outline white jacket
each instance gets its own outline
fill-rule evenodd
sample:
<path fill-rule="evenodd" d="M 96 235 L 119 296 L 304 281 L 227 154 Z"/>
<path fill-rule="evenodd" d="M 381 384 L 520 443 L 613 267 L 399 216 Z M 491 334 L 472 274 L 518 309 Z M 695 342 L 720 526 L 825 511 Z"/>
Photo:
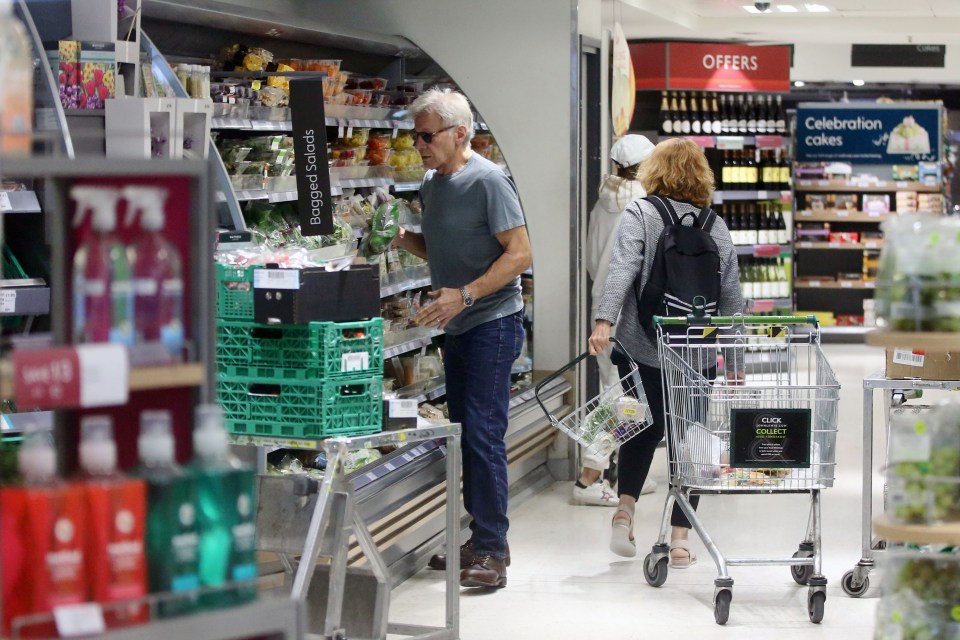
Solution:
<path fill-rule="evenodd" d="M 591 290 L 592 302 L 591 318 L 594 317 L 602 297 L 613 246 L 622 211 L 633 201 L 647 195 L 639 181 L 629 181 L 609 176 L 602 186 L 599 198 L 590 215 L 588 223 L 588 232 L 586 252 L 586 265 L 588 274 L 593 282 Z"/>

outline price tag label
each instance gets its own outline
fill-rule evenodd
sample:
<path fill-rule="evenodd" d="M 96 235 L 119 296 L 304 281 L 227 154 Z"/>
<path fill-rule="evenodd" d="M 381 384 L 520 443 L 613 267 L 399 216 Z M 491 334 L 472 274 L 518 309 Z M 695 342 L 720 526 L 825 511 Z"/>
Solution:
<path fill-rule="evenodd" d="M 716 147 L 721 150 L 742 150 L 744 147 L 744 139 L 740 136 L 719 136 L 716 140 Z"/>
<path fill-rule="evenodd" d="M 102 609 L 98 603 L 84 603 L 73 605 L 65 605 L 54 608 L 53 613 L 57 630 L 60 636 L 64 638 L 105 634 L 106 628 Z"/>
<path fill-rule="evenodd" d="M 854 284 L 852 281 L 841 281 L 841 284 L 840 282 L 842 288 L 852 288 Z"/>
<path fill-rule="evenodd" d="M 836 212 L 836 216 L 840 218 L 850 217 L 849 216 L 849 212 L 845 210 L 837 210 Z"/>
<path fill-rule="evenodd" d="M 348 138 L 352 138 L 353 134 L 353 121 L 349 122 L 346 131 L 345 138 L 350 139 Z"/>
<path fill-rule="evenodd" d="M 369 353 L 365 352 L 357 352 L 355 353 L 349 353 L 341 355 L 341 372 L 363 371 L 370 367 L 369 357 Z"/>
<path fill-rule="evenodd" d="M 837 248 L 841 246 L 841 243 L 839 242 L 829 242 L 829 247 L 833 248 Z"/>
<path fill-rule="evenodd" d="M 5 314 L 14 313 L 16 309 L 16 304 L 17 292 L 14 290 L 10 291 L 0 291 L 0 312 Z"/>
<path fill-rule="evenodd" d="M 399 128 L 399 122 L 395 121 L 394 120 L 391 138 L 395 140 L 398 136 Z"/>
<path fill-rule="evenodd" d="M 254 269 L 254 289 L 274 289 L 297 290 L 300 288 L 300 271 L 296 269 Z"/>
<path fill-rule="evenodd" d="M 7 212 L 12 211 L 12 205 L 9 198 L 9 194 L 6 192 L 0 192 L 0 212 Z"/>
<path fill-rule="evenodd" d="M 869 242 L 865 243 L 865 248 L 870 249 L 874 249 L 878 248 L 878 243 L 874 242 Z"/>
<path fill-rule="evenodd" d="M 809 285 L 814 288 L 818 288 L 821 287 L 821 282 L 817 280 L 809 281 Z"/>
<path fill-rule="evenodd" d="M 251 88 L 255 91 L 259 91 L 261 88 L 262 84 L 260 80 L 253 80 L 251 84 Z"/>
<path fill-rule="evenodd" d="M 389 471 L 394 471 L 396 467 L 391 463 L 390 462 L 386 462 L 385 464 L 384 462 L 384 468 L 385 468 Z"/>
<path fill-rule="evenodd" d="M 374 481 L 378 478 L 377 477 L 373 472 L 369 472 L 365 474 L 365 477 L 370 481 Z"/>
<path fill-rule="evenodd" d="M 388 409 L 390 418 L 415 418 L 418 414 L 418 409 L 417 402 L 412 399 L 390 399 Z"/>
<path fill-rule="evenodd" d="M 814 243 L 810 242 L 799 242 L 800 243 L 797 243 L 798 247 L 803 248 L 812 248 Z"/>
<path fill-rule="evenodd" d="M 129 359 L 127 351 L 122 345 L 96 344 L 67 348 L 18 351 L 13 352 L 15 398 L 21 406 L 44 409 L 70 407 L 91 407 L 121 405 L 127 402 L 129 394 Z"/>

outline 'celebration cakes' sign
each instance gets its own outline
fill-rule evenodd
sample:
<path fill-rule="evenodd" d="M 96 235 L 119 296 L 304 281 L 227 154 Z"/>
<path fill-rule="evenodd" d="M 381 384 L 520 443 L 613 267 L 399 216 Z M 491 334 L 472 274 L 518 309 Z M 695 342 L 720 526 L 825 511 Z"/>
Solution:
<path fill-rule="evenodd" d="M 941 154 L 941 125 L 942 111 L 940 105 L 924 103 L 907 103 L 848 105 L 833 105 L 817 103 L 801 103 L 797 112 L 797 161 L 839 161 L 874 164 L 906 164 L 923 161 L 939 161 Z"/>

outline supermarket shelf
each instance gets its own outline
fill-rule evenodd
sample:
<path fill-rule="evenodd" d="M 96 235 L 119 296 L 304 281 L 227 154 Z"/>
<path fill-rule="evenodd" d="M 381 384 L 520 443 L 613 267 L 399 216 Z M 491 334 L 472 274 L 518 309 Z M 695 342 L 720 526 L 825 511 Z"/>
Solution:
<path fill-rule="evenodd" d="M 337 105 L 327 104 L 324 108 L 327 126 L 346 126 L 395 129 L 414 129 L 414 122 L 404 117 L 408 113 L 405 109 L 349 105 Z"/>
<path fill-rule="evenodd" d="M 50 308 L 50 289 L 42 279 L 18 279 L 0 280 L 0 316 L 37 315 L 49 314 Z"/>
<path fill-rule="evenodd" d="M 446 394 L 446 387 L 445 376 L 441 376 L 410 385 L 397 390 L 397 397 L 401 399 L 413 399 L 419 404 L 424 402 L 431 401 Z"/>
<path fill-rule="evenodd" d="M 41 213 L 41 208 L 35 192 L 31 191 L 12 191 L 10 192 L 0 192 L 0 213 L 22 214 L 37 213 Z"/>
<path fill-rule="evenodd" d="M 444 334 L 444 332 L 434 329 L 425 335 L 388 347 L 384 348 L 384 358 L 389 358 L 409 352 L 430 345 L 434 337 Z"/>
<path fill-rule="evenodd" d="M 749 313 L 757 313 L 768 312 L 777 309 L 783 309 L 792 307 L 792 298 L 769 298 L 747 299 Z"/>
<path fill-rule="evenodd" d="M 286 120 L 256 120 L 240 118 L 224 118 L 211 118 L 211 129 L 216 130 L 238 130 L 260 132 L 287 132 L 292 131 L 292 121 Z"/>
<path fill-rule="evenodd" d="M 913 543 L 923 545 L 960 545 L 960 523 L 948 523 L 936 526 L 920 525 L 907 525 L 895 523 L 885 516 L 881 516 L 874 519 L 874 530 L 881 539 L 894 542 Z"/>
<path fill-rule="evenodd" d="M 292 121 L 287 120 L 283 121 L 259 120 L 250 120 L 250 128 L 252 131 L 275 132 L 287 132 L 292 131 Z"/>
<path fill-rule="evenodd" d="M 422 183 L 419 180 L 414 182 L 398 182 L 394 183 L 394 192 L 409 192 L 418 191 Z"/>
<path fill-rule="evenodd" d="M 238 201 L 264 200 L 268 198 L 268 192 L 264 190 L 235 190 L 235 194 Z"/>
<path fill-rule="evenodd" d="M 528 389 L 513 396 L 510 400 L 509 404 L 511 413 L 518 412 L 529 402 L 534 407 L 536 400 L 535 385 L 531 385 Z M 542 389 L 540 393 L 542 399 L 552 398 L 573 388 L 566 379 L 560 377 L 553 380 Z"/>
<path fill-rule="evenodd" d="M 868 345 L 880 347 L 897 347 L 919 349 L 930 351 L 944 351 L 960 349 L 960 333 L 936 332 L 905 332 L 875 330 L 868 332 L 866 340 Z"/>
<path fill-rule="evenodd" d="M 784 191 L 770 190 L 760 190 L 756 191 L 716 191 L 714 194 L 714 204 L 721 204 L 727 201 L 777 200 L 785 196 L 789 196 L 792 192 L 788 190 Z"/>
<path fill-rule="evenodd" d="M 22 433 L 27 426 L 32 425 L 36 425 L 45 429 L 52 429 L 54 413 L 49 411 L 38 411 L 36 412 L 31 412 L 4 414 L 0 423 L 0 433 L 8 434 L 17 433 Z"/>
<path fill-rule="evenodd" d="M 381 286 L 381 298 L 390 296 L 410 290 L 425 287 L 431 285 L 431 280 L 428 268 L 424 266 L 404 270 L 398 274 L 403 279 L 395 280 L 389 277 L 387 280 L 388 284 Z"/>
<path fill-rule="evenodd" d="M 802 282 L 794 282 L 794 289 L 825 289 L 830 290 L 853 289 L 863 290 L 870 289 L 875 289 L 875 282 L 871 281 L 816 281 Z"/>
<path fill-rule="evenodd" d="M 857 250 L 859 251 L 881 249 L 883 246 L 883 241 L 873 241 L 853 243 L 829 242 L 815 242 L 799 241 L 794 244 L 797 249 L 821 250 Z"/>
<path fill-rule="evenodd" d="M 850 337 L 850 338 L 866 336 L 872 329 L 871 327 L 855 326 L 826 326 L 821 328 L 821 333 L 823 336 L 842 337 Z"/>
<path fill-rule="evenodd" d="M 268 192 L 268 201 L 271 203 L 276 203 L 296 201 L 298 198 L 298 191 L 292 190 L 293 191 L 273 192 Z"/>
<path fill-rule="evenodd" d="M 532 360 L 528 357 L 523 357 L 514 362 L 511 369 L 511 374 L 520 374 L 529 372 L 533 370 L 532 364 Z"/>
<path fill-rule="evenodd" d="M 204 385 L 205 370 L 202 364 L 196 363 L 131 368 L 129 375 L 129 388 L 130 392 L 161 389 L 194 387 Z M 14 375 L 12 361 L 5 360 L 0 363 L 0 398 L 7 399 L 14 399 Z"/>
<path fill-rule="evenodd" d="M 920 182 L 906 181 L 880 181 L 873 183 L 862 183 L 850 180 L 795 180 L 795 191 L 820 191 L 824 192 L 845 191 L 856 191 L 868 193 L 882 193 L 900 191 L 913 191 L 931 193 L 938 193 L 942 189 L 936 185 L 926 185 Z"/>
<path fill-rule="evenodd" d="M 235 118 L 216 117 L 211 119 L 211 129 L 228 129 L 247 130 L 251 129 L 251 122 L 249 119 Z"/>
<path fill-rule="evenodd" d="M 738 256 L 739 255 L 765 257 L 772 257 L 790 255 L 791 251 L 791 245 L 787 244 L 780 245 L 774 244 L 759 244 L 755 245 L 735 245 Z M 779 246 L 779 253 L 775 250 Z"/>
<path fill-rule="evenodd" d="M 795 222 L 809 221 L 820 222 L 860 222 L 879 223 L 891 218 L 895 218 L 898 214 L 894 212 L 881 213 L 875 212 L 850 211 L 831 209 L 826 209 L 821 211 L 801 210 L 795 213 Z"/>
<path fill-rule="evenodd" d="M 388 187 L 394 184 L 393 178 L 387 177 L 372 177 L 374 178 L 350 179 L 338 179 L 337 184 L 341 189 L 346 188 L 383 187 Z"/>

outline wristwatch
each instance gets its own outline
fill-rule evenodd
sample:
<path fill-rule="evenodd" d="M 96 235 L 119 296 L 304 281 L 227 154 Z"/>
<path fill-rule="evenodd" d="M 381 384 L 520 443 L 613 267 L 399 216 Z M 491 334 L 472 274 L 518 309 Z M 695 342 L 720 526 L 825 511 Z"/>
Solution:
<path fill-rule="evenodd" d="M 475 301 L 472 295 L 465 287 L 461 287 L 459 290 L 463 299 L 464 307 L 471 307 Z"/>

